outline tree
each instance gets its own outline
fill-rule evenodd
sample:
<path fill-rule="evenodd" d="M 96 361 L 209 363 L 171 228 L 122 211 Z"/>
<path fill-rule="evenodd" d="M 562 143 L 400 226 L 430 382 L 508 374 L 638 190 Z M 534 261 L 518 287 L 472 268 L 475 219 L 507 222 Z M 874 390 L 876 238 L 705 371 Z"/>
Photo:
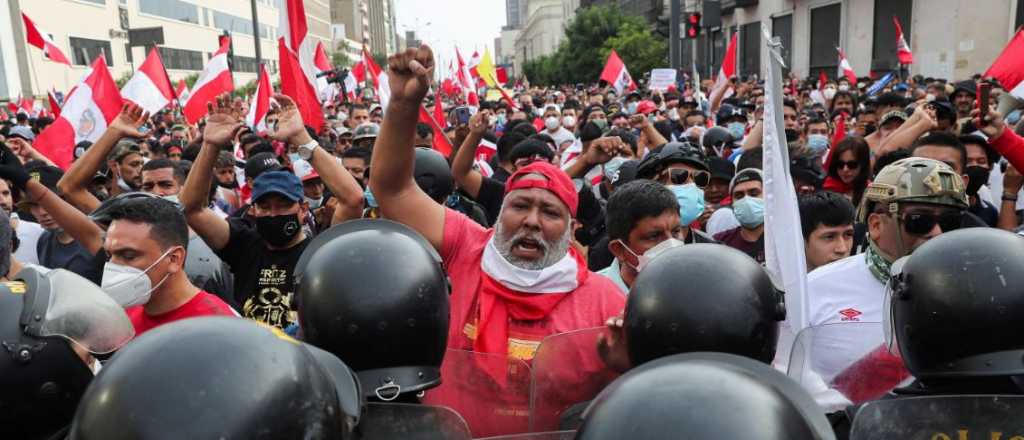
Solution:
<path fill-rule="evenodd" d="M 331 63 L 335 68 L 340 67 L 349 67 L 351 64 L 350 58 L 348 56 L 344 51 L 336 51 L 331 54 Z"/>
<path fill-rule="evenodd" d="M 123 88 L 126 83 L 130 80 L 134 73 L 134 72 L 129 70 L 124 73 L 119 78 L 115 80 L 115 83 L 118 88 Z"/>
<path fill-rule="evenodd" d="M 633 76 L 637 78 L 654 69 L 668 66 L 667 52 L 668 48 L 665 41 L 654 36 L 650 30 L 645 26 L 630 22 L 625 22 L 616 35 L 606 40 L 601 50 L 602 60 L 606 60 L 611 50 L 615 49 Z"/>

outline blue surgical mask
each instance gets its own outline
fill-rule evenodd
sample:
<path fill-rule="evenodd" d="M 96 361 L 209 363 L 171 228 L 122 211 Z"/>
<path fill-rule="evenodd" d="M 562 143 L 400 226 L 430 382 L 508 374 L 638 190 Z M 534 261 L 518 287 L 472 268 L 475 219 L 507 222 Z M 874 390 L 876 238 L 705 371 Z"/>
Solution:
<path fill-rule="evenodd" d="M 816 134 L 810 134 L 807 138 L 807 147 L 816 155 L 820 155 L 829 148 L 829 140 L 826 135 Z"/>
<path fill-rule="evenodd" d="M 608 180 L 610 182 L 614 184 L 619 178 L 619 170 L 622 165 L 630 159 L 628 159 L 620 156 L 616 156 L 603 165 L 604 175 Z"/>
<path fill-rule="evenodd" d="M 626 104 L 626 113 L 629 114 L 635 114 L 638 104 L 637 102 L 631 102 Z"/>
<path fill-rule="evenodd" d="M 732 122 L 727 124 L 726 128 L 730 133 L 733 137 L 736 142 L 738 142 L 743 139 L 745 132 L 746 125 L 742 122 Z"/>
<path fill-rule="evenodd" d="M 747 196 L 733 203 L 732 208 L 735 215 L 741 226 L 748 229 L 753 229 L 763 224 L 764 220 L 764 199 Z"/>
<path fill-rule="evenodd" d="M 507 120 L 506 119 L 506 115 L 502 113 L 497 115 L 497 124 L 503 126 L 504 126 Z"/>
<path fill-rule="evenodd" d="M 364 197 L 368 206 L 372 208 L 377 208 L 378 206 L 376 201 L 368 185 L 364 190 Z"/>
<path fill-rule="evenodd" d="M 680 220 L 680 225 L 687 226 L 698 218 L 703 212 L 705 208 L 704 194 L 702 190 L 692 183 L 683 185 L 668 185 L 667 188 L 671 190 L 675 195 L 679 204 Z"/>

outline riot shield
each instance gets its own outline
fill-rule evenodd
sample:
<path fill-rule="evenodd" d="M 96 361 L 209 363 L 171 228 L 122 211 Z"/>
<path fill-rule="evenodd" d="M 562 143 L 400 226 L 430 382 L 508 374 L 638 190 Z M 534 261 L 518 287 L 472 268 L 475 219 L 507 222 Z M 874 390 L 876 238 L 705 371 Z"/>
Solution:
<path fill-rule="evenodd" d="M 504 436 L 492 437 L 476 440 L 573 440 L 577 431 L 554 431 L 552 432 L 547 432 L 524 434 L 517 434 Z"/>
<path fill-rule="evenodd" d="M 618 377 L 618 373 L 609 370 L 600 358 L 597 351 L 597 342 L 600 335 L 607 335 L 608 331 L 607 327 L 597 327 L 548 336 L 541 343 L 532 362 L 533 377 L 531 384 L 530 432 L 554 431 L 561 429 L 575 429 L 579 423 L 579 417 L 588 402 L 594 398 L 604 387 Z"/>
<path fill-rule="evenodd" d="M 973 395 L 953 396 L 913 397 L 872 402 L 865 404 L 857 413 L 852 424 L 850 439 L 855 440 L 956 440 L 991 439 L 1014 440 L 1024 438 L 1024 396 Z"/>
<path fill-rule="evenodd" d="M 910 377 L 899 357 L 889 352 L 884 343 L 882 323 L 853 322 L 812 327 L 803 330 L 797 336 L 792 349 L 787 374 L 814 396 L 816 401 L 828 411 L 839 410 L 851 404 L 857 404 L 879 398 Z"/>
<path fill-rule="evenodd" d="M 472 436 L 464 420 L 455 412 L 448 408 L 425 405 L 390 403 L 368 403 L 356 429 L 357 437 L 361 440 L 396 439 L 411 440 L 470 440 Z"/>
<path fill-rule="evenodd" d="M 496 436 L 528 432 L 529 391 L 530 369 L 526 362 L 501 355 L 480 353 L 462 350 L 447 349 L 442 367 L 442 382 L 440 386 L 426 392 L 423 401 L 428 404 L 448 407 L 459 413 L 466 421 L 474 437 Z"/>

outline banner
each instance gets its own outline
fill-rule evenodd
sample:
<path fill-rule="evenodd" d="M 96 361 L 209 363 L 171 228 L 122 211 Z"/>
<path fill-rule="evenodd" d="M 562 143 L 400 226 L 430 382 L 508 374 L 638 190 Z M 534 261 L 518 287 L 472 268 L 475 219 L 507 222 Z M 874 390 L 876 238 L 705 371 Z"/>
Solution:
<path fill-rule="evenodd" d="M 666 68 L 660 69 L 652 69 L 650 73 L 650 79 L 648 87 L 651 90 L 666 91 L 671 86 L 675 85 L 676 81 L 677 73 L 676 69 Z"/>

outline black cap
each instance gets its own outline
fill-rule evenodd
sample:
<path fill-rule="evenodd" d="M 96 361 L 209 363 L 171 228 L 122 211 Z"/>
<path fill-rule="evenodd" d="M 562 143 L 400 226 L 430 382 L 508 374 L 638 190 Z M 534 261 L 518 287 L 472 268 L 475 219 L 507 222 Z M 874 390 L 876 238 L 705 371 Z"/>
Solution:
<path fill-rule="evenodd" d="M 729 160 L 719 157 L 711 157 L 708 161 L 709 169 L 712 179 L 723 179 L 727 181 L 731 181 L 735 173 L 735 165 Z"/>
<path fill-rule="evenodd" d="M 255 154 L 246 161 L 244 169 L 245 176 L 249 178 L 255 179 L 261 174 L 268 171 L 278 171 L 283 169 L 283 167 L 273 153 L 266 152 Z"/>

